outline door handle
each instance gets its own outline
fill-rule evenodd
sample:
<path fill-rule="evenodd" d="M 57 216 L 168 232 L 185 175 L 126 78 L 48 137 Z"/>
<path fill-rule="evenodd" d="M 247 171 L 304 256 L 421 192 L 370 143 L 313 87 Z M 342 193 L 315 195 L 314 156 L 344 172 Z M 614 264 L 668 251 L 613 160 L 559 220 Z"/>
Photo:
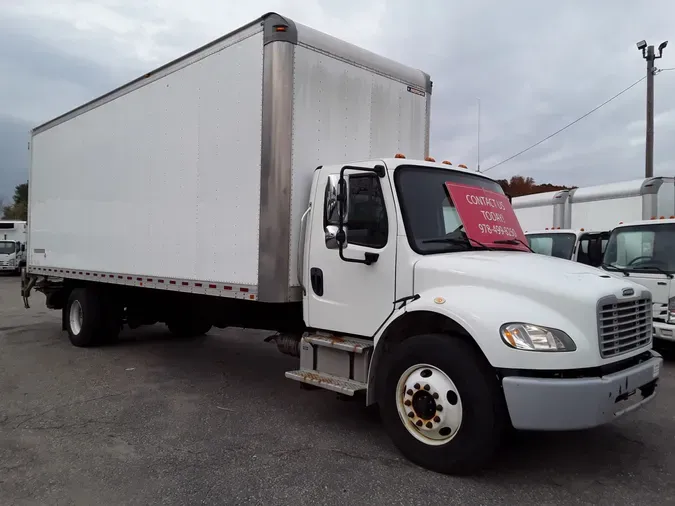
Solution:
<path fill-rule="evenodd" d="M 321 269 L 312 267 L 310 270 L 310 280 L 312 288 L 314 292 L 317 296 L 322 296 L 324 292 L 323 279 L 323 273 Z"/>

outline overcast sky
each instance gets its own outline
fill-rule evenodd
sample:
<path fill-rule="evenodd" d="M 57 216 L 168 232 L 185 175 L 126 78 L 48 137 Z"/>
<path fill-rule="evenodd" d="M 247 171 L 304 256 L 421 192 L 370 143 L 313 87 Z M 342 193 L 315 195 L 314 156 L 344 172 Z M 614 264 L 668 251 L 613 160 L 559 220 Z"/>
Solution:
<path fill-rule="evenodd" d="M 0 196 L 10 197 L 15 185 L 27 179 L 29 129 L 101 94 L 272 10 L 295 20 L 431 74 L 433 80 L 431 156 L 475 167 L 477 162 L 477 97 L 481 102 L 480 168 L 487 168 L 534 143 L 583 114 L 645 75 L 645 63 L 634 44 L 642 38 L 655 45 L 670 38 L 671 43 L 656 67 L 675 68 L 675 1 L 584 0 L 549 1 L 533 0 L 490 1 L 426 0 L 249 0 L 242 2 L 215 0 L 0 0 Z M 645 81 L 576 125 L 525 154 L 488 172 L 493 177 L 506 178 L 516 174 L 534 177 L 537 182 L 583 185 L 638 178 L 644 175 Z M 665 71 L 656 76 L 655 175 L 675 175 L 675 71 Z"/>

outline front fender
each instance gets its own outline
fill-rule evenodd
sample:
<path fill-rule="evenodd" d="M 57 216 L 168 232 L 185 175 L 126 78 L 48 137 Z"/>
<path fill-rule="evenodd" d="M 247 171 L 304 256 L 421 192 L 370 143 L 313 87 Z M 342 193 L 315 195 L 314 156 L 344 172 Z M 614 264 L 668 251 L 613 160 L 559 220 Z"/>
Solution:
<path fill-rule="evenodd" d="M 563 308 L 553 308 L 527 297 L 491 288 L 476 286 L 453 286 L 433 289 L 419 293 L 420 298 L 393 313 L 374 340 L 376 350 L 387 329 L 405 314 L 421 311 L 437 313 L 453 321 L 464 329 L 476 343 L 492 366 L 496 368 L 554 370 L 599 366 L 600 358 L 595 332 L 591 333 L 588 329 L 595 329 L 594 308 L 586 314 L 575 312 L 562 313 Z M 575 342 L 578 350 L 571 352 L 538 352 L 518 350 L 509 347 L 501 340 L 499 328 L 506 322 L 522 322 L 559 329 L 568 334 Z"/>

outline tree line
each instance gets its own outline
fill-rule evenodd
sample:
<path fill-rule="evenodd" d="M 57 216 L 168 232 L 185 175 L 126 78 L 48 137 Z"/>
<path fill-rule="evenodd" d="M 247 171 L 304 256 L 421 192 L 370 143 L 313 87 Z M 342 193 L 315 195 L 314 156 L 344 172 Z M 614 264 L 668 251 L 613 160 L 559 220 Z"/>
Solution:
<path fill-rule="evenodd" d="M 15 191 L 13 197 L 13 203 L 2 207 L 3 215 L 3 219 L 12 220 L 27 221 L 28 209 L 28 182 L 15 186 Z"/>
<path fill-rule="evenodd" d="M 575 186 L 570 187 L 551 184 L 549 183 L 537 184 L 532 177 L 514 176 L 507 180 L 497 180 L 506 194 L 514 198 L 526 195 L 576 188 Z"/>

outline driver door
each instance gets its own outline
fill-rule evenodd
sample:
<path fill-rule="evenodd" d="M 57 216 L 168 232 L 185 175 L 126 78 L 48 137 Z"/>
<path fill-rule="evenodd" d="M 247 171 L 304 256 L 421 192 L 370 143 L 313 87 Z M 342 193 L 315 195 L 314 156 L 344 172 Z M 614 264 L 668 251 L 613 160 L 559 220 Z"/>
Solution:
<path fill-rule="evenodd" d="M 388 174 L 382 178 L 371 172 L 345 171 L 345 177 L 349 179 L 348 190 L 346 237 L 347 241 L 342 253 L 345 259 L 340 257 L 340 252 L 335 239 L 337 212 L 335 203 L 336 187 L 341 167 L 323 168 L 318 181 L 314 201 L 319 209 L 311 213 L 310 239 L 305 272 L 306 286 L 305 302 L 307 309 L 307 325 L 315 329 L 360 336 L 372 336 L 391 313 L 395 292 L 395 272 L 397 225 L 393 194 Z M 367 253 L 377 255 L 377 260 L 369 265 L 362 263 Z"/>

